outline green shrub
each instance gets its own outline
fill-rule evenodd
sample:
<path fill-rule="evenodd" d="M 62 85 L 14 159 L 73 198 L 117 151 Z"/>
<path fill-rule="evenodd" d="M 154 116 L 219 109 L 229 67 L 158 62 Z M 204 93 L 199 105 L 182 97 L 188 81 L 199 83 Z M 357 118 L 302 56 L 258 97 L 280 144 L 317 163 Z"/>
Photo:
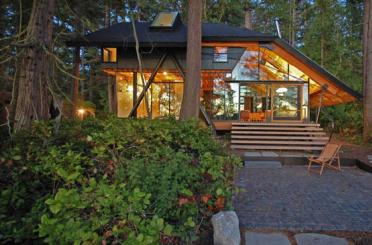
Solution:
<path fill-rule="evenodd" d="M 211 215 L 219 210 L 231 208 L 232 182 L 234 167 L 240 164 L 238 158 L 228 155 L 225 151 L 213 138 L 209 130 L 199 127 L 197 121 L 178 122 L 174 119 L 158 120 L 130 120 L 111 118 L 101 120 L 92 118 L 80 122 L 66 121 L 55 134 L 53 126 L 47 123 L 39 123 L 34 125 L 30 131 L 18 133 L 13 142 L 3 142 L 4 149 L 1 154 L 0 232 L 0 242 L 40 242 L 68 244 L 77 243 L 171 244 L 182 242 L 191 243 L 208 226 Z"/>

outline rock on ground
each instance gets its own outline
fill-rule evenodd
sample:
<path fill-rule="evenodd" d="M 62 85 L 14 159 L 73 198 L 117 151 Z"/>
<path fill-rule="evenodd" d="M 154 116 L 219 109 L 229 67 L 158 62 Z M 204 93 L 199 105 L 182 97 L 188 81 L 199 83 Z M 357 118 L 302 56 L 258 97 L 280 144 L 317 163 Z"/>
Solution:
<path fill-rule="evenodd" d="M 295 235 L 295 239 L 298 244 L 299 245 L 348 245 L 348 241 L 346 239 L 342 238 L 335 237 L 322 234 L 308 233 L 303 233 L 301 234 L 297 234 Z"/>
<path fill-rule="evenodd" d="M 240 245 L 241 237 L 240 239 L 239 221 L 237 216 L 235 212 L 233 211 L 222 211 L 212 216 L 212 221 L 214 236 L 214 244 L 217 245 Z"/>

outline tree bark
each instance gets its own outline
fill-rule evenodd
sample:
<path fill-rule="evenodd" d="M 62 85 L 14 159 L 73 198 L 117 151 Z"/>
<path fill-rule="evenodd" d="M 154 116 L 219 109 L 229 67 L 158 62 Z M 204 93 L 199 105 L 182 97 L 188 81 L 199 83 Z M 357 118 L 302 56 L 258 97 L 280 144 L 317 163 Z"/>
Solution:
<path fill-rule="evenodd" d="M 17 131 L 23 128 L 28 128 L 33 120 L 44 120 L 49 119 L 49 108 L 51 97 L 48 89 L 51 82 L 51 56 L 47 53 L 52 51 L 53 18 L 55 7 L 55 0 L 34 0 L 30 18 L 27 28 L 25 43 L 30 44 L 25 46 L 25 54 L 22 58 L 19 69 L 20 73 L 18 84 L 18 94 L 15 115 L 14 130 Z"/>
<path fill-rule="evenodd" d="M 80 47 L 75 47 L 74 60 L 74 64 L 73 73 L 74 77 L 73 82 L 73 96 L 72 94 L 73 109 L 71 113 L 71 115 L 73 118 L 76 114 L 78 104 L 79 94 L 79 86 L 80 68 L 80 61 L 81 63 L 80 56 Z"/>
<path fill-rule="evenodd" d="M 245 16 L 244 27 L 248 29 L 253 30 L 252 19 L 252 8 L 250 7 L 245 7 Z"/>
<path fill-rule="evenodd" d="M 371 137 L 372 113 L 372 53 L 371 55 L 372 49 L 372 8 L 370 0 L 364 0 L 364 14 L 363 37 L 363 76 L 364 80 L 363 89 L 363 105 L 364 111 L 363 115 L 364 121 L 363 138 L 365 142 L 369 141 Z"/>
<path fill-rule="evenodd" d="M 187 37 L 186 78 L 183 95 L 183 101 L 182 101 L 180 117 L 182 121 L 183 120 L 192 118 L 196 118 L 199 116 L 200 92 L 201 66 L 201 27 L 202 5 L 202 1 L 198 0 L 188 0 L 188 10 Z"/>
<path fill-rule="evenodd" d="M 291 19 L 290 38 L 290 44 L 294 46 L 295 46 L 296 32 L 296 0 L 291 0 Z"/>
<path fill-rule="evenodd" d="M 107 79 L 107 87 L 108 105 L 108 110 L 110 113 L 114 113 L 114 96 L 116 96 L 113 92 L 113 84 L 112 77 L 108 76 Z M 105 3 L 105 14 L 104 23 L 106 28 L 110 26 L 111 24 L 111 19 L 110 15 L 111 9 L 110 1 L 108 0 L 106 0 Z M 113 82 L 116 83 L 116 81 Z"/>

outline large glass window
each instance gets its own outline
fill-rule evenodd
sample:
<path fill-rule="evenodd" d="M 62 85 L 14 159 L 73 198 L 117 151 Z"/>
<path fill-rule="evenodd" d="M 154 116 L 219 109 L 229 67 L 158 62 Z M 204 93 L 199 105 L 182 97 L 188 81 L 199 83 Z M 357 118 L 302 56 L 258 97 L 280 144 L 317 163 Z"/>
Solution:
<path fill-rule="evenodd" d="M 273 120 L 301 120 L 301 112 L 300 110 L 301 106 L 300 95 L 301 89 L 300 85 L 293 85 L 284 84 L 280 85 L 275 85 L 272 87 L 273 95 Z"/>
<path fill-rule="evenodd" d="M 183 93 L 183 81 L 179 74 L 175 72 L 168 72 L 164 71 L 157 74 L 154 82 L 151 86 L 151 100 L 152 118 L 170 116 L 174 116 L 178 118 L 180 111 L 182 101 Z"/>

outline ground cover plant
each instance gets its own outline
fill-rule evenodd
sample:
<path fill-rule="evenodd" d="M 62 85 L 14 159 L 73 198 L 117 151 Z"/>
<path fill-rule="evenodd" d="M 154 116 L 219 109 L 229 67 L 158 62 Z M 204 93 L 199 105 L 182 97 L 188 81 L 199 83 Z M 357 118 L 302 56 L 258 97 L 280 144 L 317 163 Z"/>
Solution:
<path fill-rule="evenodd" d="M 221 145 L 215 141 L 208 129 L 200 127 L 198 122 L 194 121 L 179 122 L 174 119 L 152 120 L 125 120 L 116 118 L 98 119 L 91 118 L 81 122 L 73 121 L 64 121 L 57 132 L 51 123 L 35 123 L 30 130 L 15 135 L 12 141 L 3 139 L 0 160 L 0 242 L 5 243 L 17 243 L 45 242 L 51 244 L 180 244 L 195 242 L 202 231 L 208 226 L 211 215 L 220 210 L 231 208 L 232 180 L 234 168 L 240 164 L 238 158 L 228 155 Z"/>

